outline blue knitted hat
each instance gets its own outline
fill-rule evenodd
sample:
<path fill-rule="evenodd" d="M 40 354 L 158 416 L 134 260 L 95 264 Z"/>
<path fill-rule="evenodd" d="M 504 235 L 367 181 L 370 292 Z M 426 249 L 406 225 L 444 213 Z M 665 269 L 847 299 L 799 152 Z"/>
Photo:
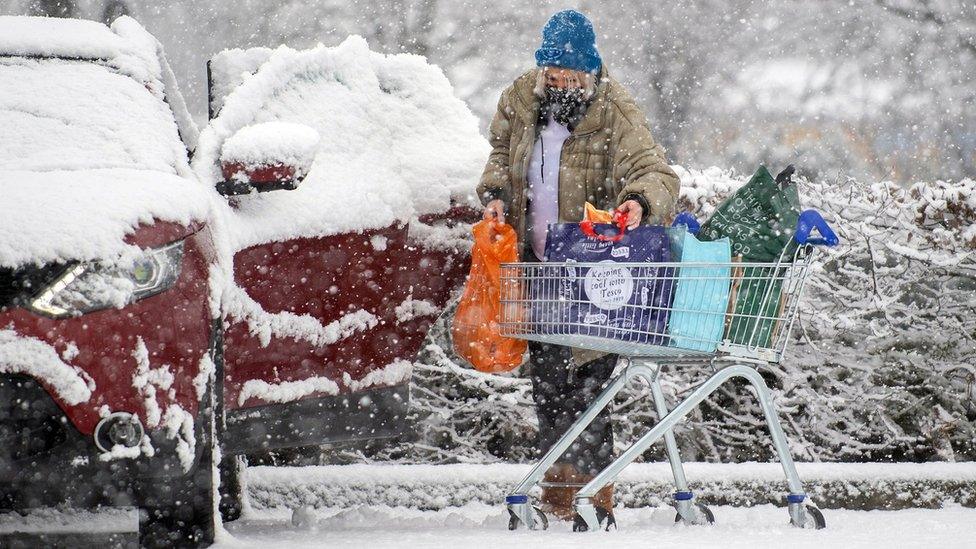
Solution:
<path fill-rule="evenodd" d="M 575 10 L 564 10 L 553 15 L 542 30 L 542 46 L 534 53 L 538 66 L 559 67 L 574 70 L 594 73 L 599 71 L 603 64 L 595 44 L 595 35 L 592 24 L 583 14 Z"/>

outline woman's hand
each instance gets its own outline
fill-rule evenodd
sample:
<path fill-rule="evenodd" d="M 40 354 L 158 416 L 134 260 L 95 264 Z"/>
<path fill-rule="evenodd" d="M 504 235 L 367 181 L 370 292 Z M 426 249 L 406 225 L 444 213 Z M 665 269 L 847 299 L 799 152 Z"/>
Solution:
<path fill-rule="evenodd" d="M 640 204 L 634 200 L 627 200 L 620 205 L 616 210 L 627 213 L 627 228 L 629 231 L 638 227 L 643 216 L 643 210 Z"/>
<path fill-rule="evenodd" d="M 490 219 L 494 218 L 498 223 L 505 223 L 504 202 L 498 198 L 487 203 L 483 215 L 483 219 Z"/>

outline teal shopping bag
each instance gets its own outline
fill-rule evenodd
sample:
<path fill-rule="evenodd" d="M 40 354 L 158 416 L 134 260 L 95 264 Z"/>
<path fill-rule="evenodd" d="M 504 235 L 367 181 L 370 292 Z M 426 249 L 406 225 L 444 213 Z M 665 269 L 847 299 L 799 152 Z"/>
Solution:
<path fill-rule="evenodd" d="M 680 224 L 671 230 L 673 256 L 680 259 L 674 300 L 668 326 L 672 346 L 697 351 L 714 352 L 722 338 L 730 293 L 731 257 L 731 247 L 728 237 L 706 242 L 700 241 Z"/>

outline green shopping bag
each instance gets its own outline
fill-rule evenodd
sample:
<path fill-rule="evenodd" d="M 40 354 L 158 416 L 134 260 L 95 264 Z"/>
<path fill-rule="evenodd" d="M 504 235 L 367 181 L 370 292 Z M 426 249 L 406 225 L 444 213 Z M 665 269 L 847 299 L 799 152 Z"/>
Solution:
<path fill-rule="evenodd" d="M 743 267 L 742 278 L 735 295 L 735 304 L 726 333 L 726 338 L 733 343 L 763 348 L 769 348 L 780 315 L 783 277 L 787 269 L 766 267 Z"/>
<path fill-rule="evenodd" d="M 791 261 L 796 244 L 793 238 L 800 212 L 798 191 L 792 180 L 794 166 L 789 166 L 774 179 L 764 166 L 760 166 L 751 179 L 720 206 L 702 227 L 698 237 L 702 240 L 715 240 L 725 237 L 730 239 L 733 256 L 740 256 L 744 264 L 726 337 L 733 343 L 759 347 L 769 347 L 779 314 L 783 276 L 786 269 L 760 266 L 749 267 L 747 263 L 774 263 L 780 260 Z"/>
<path fill-rule="evenodd" d="M 793 244 L 792 238 L 800 213 L 798 191 L 792 180 L 794 166 L 789 166 L 774 179 L 764 165 L 760 167 L 750 180 L 723 203 L 719 207 L 702 227 L 698 236 L 699 240 L 716 240 L 723 237 L 730 237 L 733 256 L 741 256 L 745 262 L 776 262 L 780 257 L 782 252 Z"/>

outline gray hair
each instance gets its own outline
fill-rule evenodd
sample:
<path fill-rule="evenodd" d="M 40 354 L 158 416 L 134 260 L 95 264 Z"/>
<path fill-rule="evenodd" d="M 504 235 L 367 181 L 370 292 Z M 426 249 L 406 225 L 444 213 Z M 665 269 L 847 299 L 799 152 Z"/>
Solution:
<path fill-rule="evenodd" d="M 580 83 L 580 87 L 584 90 L 584 99 L 588 100 L 594 96 L 596 91 L 596 77 L 592 72 L 577 71 L 569 70 L 575 76 L 576 76 Z M 538 73 L 535 85 L 532 92 L 539 98 L 545 97 L 546 79 L 546 70 L 550 67 L 543 67 Z"/>

